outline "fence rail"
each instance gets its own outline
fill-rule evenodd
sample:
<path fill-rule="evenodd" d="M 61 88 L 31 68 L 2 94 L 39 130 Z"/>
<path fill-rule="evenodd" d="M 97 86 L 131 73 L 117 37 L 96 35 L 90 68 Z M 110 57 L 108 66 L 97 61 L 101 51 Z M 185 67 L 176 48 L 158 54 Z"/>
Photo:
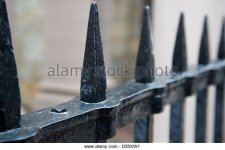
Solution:
<path fill-rule="evenodd" d="M 5 1 L 0 0 L 0 106 L 0 142 L 107 142 L 108 139 L 116 135 L 117 129 L 135 121 L 134 142 L 152 142 L 153 128 L 153 115 L 162 112 L 165 105 L 171 105 L 170 122 L 170 142 L 184 142 L 183 138 L 184 126 L 184 106 L 185 98 L 192 95 L 197 94 L 196 126 L 195 139 L 196 142 L 206 142 L 207 98 L 207 87 L 210 85 L 216 85 L 216 94 L 215 101 L 216 105 L 215 118 L 214 142 L 222 142 L 224 106 L 225 56 L 225 20 L 223 23 L 218 54 L 218 60 L 210 63 L 208 43 L 207 16 L 205 20 L 202 35 L 199 57 L 199 63 L 195 69 L 188 70 L 185 39 L 184 15 L 181 13 L 176 39 L 172 65 L 177 70 L 173 70 L 176 75 L 172 76 L 163 83 L 159 83 L 154 80 L 154 60 L 150 26 L 149 7 L 145 5 L 144 12 L 140 43 L 137 59 L 135 75 L 135 79 L 114 89 L 106 91 L 106 79 L 102 45 L 99 24 L 98 11 L 96 3 L 92 3 L 90 11 L 84 60 L 81 82 L 81 88 L 80 97 L 76 97 L 64 104 L 30 113 L 20 116 L 20 98 L 16 66 L 12 45 Z"/>

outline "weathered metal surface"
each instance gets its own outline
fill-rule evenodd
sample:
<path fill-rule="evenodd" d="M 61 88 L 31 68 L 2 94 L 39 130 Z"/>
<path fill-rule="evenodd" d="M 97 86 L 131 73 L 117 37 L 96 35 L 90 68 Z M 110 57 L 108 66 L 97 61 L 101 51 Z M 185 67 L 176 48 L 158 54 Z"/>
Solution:
<path fill-rule="evenodd" d="M 218 56 L 217 56 L 219 60 L 221 60 L 225 59 L 225 19 L 223 19 L 223 22 L 222 27 L 220 40 L 219 47 Z"/>
<path fill-rule="evenodd" d="M 8 20 L 6 6 L 5 0 L 0 0 L 0 132 L 18 127 L 20 122 L 20 99 L 19 86 L 18 81 L 16 63 L 15 65 L 14 51 L 12 45 L 9 22 Z"/>
<path fill-rule="evenodd" d="M 181 95 L 177 97 L 177 102 L 171 104 L 170 119 L 170 142 L 174 143 L 183 142 L 184 122 L 184 97 L 184 93 L 185 93 L 184 89 L 178 89 L 178 93 L 179 91 Z M 185 15 L 181 14 L 178 29 L 175 46 L 173 57 L 173 61 L 172 65 L 173 67 L 173 71 L 179 74 L 187 70 L 187 64 L 186 45 L 185 37 L 184 20 L 184 16 Z"/>
<path fill-rule="evenodd" d="M 80 101 L 80 97 L 76 97 L 72 100 L 66 103 L 50 108 L 34 112 L 21 116 L 21 126 L 16 129 L 0 132 L 0 142 L 78 142 L 94 142 L 103 139 L 107 139 L 115 135 L 116 129 L 124 126 L 140 118 L 144 115 L 148 115 L 151 109 L 154 105 L 159 104 L 158 101 L 162 101 L 162 104 L 171 104 L 172 100 L 180 96 L 180 91 L 169 89 L 170 88 L 178 89 L 181 88 L 177 82 L 184 81 L 182 87 L 185 91 L 193 91 L 190 89 L 203 89 L 211 84 L 217 84 L 224 80 L 224 76 L 220 73 L 225 71 L 225 60 L 221 60 L 202 67 L 182 73 L 181 75 L 170 79 L 168 83 L 157 83 L 155 82 L 147 84 L 143 84 L 131 81 L 126 84 L 116 88 L 107 92 L 107 98 L 105 101 L 98 103 L 87 103 Z M 210 74 L 210 82 L 205 83 L 201 80 L 195 80 L 198 76 L 202 75 L 202 76 Z M 194 91 L 192 92 L 184 93 L 184 96 L 189 96 L 197 93 Z M 55 113 L 57 112 L 63 112 L 61 113 Z M 52 110 L 54 109 L 59 111 Z"/>
<path fill-rule="evenodd" d="M 134 142 L 137 143 L 147 143 L 152 142 L 152 139 L 150 139 L 150 135 L 154 134 L 153 133 L 152 127 L 151 129 L 150 126 L 153 126 L 153 122 L 151 118 L 154 116 L 152 115 L 148 115 L 146 116 L 141 116 L 143 117 L 139 119 L 135 122 L 134 131 L 135 129 L 134 138 Z"/>
<path fill-rule="evenodd" d="M 198 91 L 197 95 L 196 112 L 195 132 L 195 142 L 197 143 L 201 143 L 206 142 L 206 135 L 207 113 L 207 108 L 208 94 L 208 90 L 206 86 L 203 90 Z M 208 29 L 208 22 L 207 17 L 205 17 L 204 22 L 203 30 L 202 35 L 200 47 L 199 58 L 198 63 L 200 68 L 203 65 L 207 65 L 210 61 L 209 54 Z"/>
<path fill-rule="evenodd" d="M 225 88 L 225 80 L 223 80 L 218 84 L 216 86 L 216 98 L 215 111 L 215 115 L 214 132 L 214 142 L 219 143 L 219 142 L 223 142 L 224 124 L 224 113 L 225 95 L 224 96 Z M 224 18 L 222 28 L 220 41 L 219 46 L 218 56 L 218 60 L 224 60 L 225 58 L 225 20 Z M 225 76 L 224 72 L 223 71 L 223 76 Z"/>
<path fill-rule="evenodd" d="M 223 142 L 224 125 L 224 97 L 225 81 L 222 81 L 222 82 L 216 85 L 216 98 L 215 111 L 215 115 L 214 132 L 214 141 L 215 143 L 219 143 Z"/>
<path fill-rule="evenodd" d="M 174 71 L 177 73 L 181 73 L 187 70 L 187 63 L 186 46 L 185 30 L 184 21 L 184 14 L 182 13 L 180 17 L 178 28 L 176 39 L 174 51 L 173 56 L 173 60 L 172 65 L 173 69 L 175 69 Z"/>
<path fill-rule="evenodd" d="M 0 142 L 68 142 L 95 142 L 103 139 L 107 139 L 115 135 L 116 129 L 119 127 L 123 127 L 129 123 L 133 122 L 137 119 L 142 115 L 147 115 L 150 113 L 151 101 L 152 97 L 156 97 L 153 95 L 160 93 L 161 87 L 155 83 L 156 84 L 142 84 L 131 81 L 125 85 L 117 88 L 107 93 L 107 100 L 103 102 L 99 103 L 85 103 L 81 101 L 79 96 L 70 101 L 64 104 L 51 108 L 42 110 L 35 112 L 22 116 L 21 121 L 21 127 L 17 129 L 4 132 L 0 132 Z"/>
<path fill-rule="evenodd" d="M 135 73 L 135 78 L 136 82 L 143 83 L 149 83 L 154 81 L 154 68 L 155 70 L 154 58 L 153 53 L 152 55 L 153 49 L 151 35 L 151 30 L 150 25 L 151 27 L 149 13 L 150 9 L 147 5 L 144 9 L 143 17 L 142 30 L 141 32 L 140 43 L 137 58 Z"/>
<path fill-rule="evenodd" d="M 183 142 L 183 121 L 184 103 L 185 97 L 198 93 L 198 100 L 201 102 L 198 115 L 199 125 L 204 126 L 205 116 L 206 88 L 210 85 L 217 85 L 215 132 L 215 142 L 221 142 L 223 129 L 224 97 L 225 54 L 224 41 L 225 24 L 224 22 L 217 62 L 208 63 L 208 45 L 206 28 L 205 24 L 200 52 L 199 63 L 201 65 L 192 70 L 187 71 L 187 64 L 185 40 L 184 19 L 183 13 L 181 16 L 178 30 L 173 59 L 173 71 L 178 74 L 170 78 L 164 82 L 159 83 L 154 80 L 154 57 L 152 53 L 152 47 L 148 16 L 149 7 L 145 7 L 143 23 L 135 77 L 135 81 L 131 81 L 121 86 L 106 92 L 106 85 L 105 70 L 99 24 L 98 12 L 96 2 L 91 5 L 86 45 L 81 83 L 81 97 L 76 97 L 66 103 L 53 107 L 34 112 L 21 116 L 21 121 L 19 127 L 20 113 L 19 115 L 20 104 L 20 100 L 15 61 L 13 53 L 8 21 L 6 12 L 5 1 L 0 0 L 0 62 L 0 82 L 1 86 L 0 91 L 0 142 L 105 142 L 116 134 L 117 129 L 135 121 L 135 142 L 151 142 L 153 133 L 152 135 L 153 114 L 162 112 L 165 105 L 171 105 L 170 136 L 170 142 Z M 139 75 L 138 67 L 143 67 L 144 73 Z M 205 137 L 204 132 L 200 132 L 200 138 Z M 148 71 L 153 74 L 153 76 L 149 76 Z"/>
<path fill-rule="evenodd" d="M 207 99 L 208 95 L 207 97 L 208 90 L 206 89 L 202 89 L 204 90 L 199 91 L 197 94 L 196 112 L 196 116 L 195 129 L 195 142 L 198 143 L 202 143 L 206 142 L 206 130 L 207 132 L 206 128 L 207 106 Z"/>
<path fill-rule="evenodd" d="M 153 49 L 152 47 L 151 34 L 149 14 L 149 6 L 145 6 L 143 15 L 143 19 L 141 35 L 139 48 L 138 52 L 137 59 L 135 74 L 135 78 L 136 82 L 143 83 L 143 84 L 153 82 L 154 80 L 154 67 L 155 69 L 154 61 L 154 57 L 152 53 Z M 153 133 L 152 128 L 149 127 L 153 125 L 152 119 L 149 118 L 154 116 L 150 115 L 146 115 L 148 116 L 144 116 L 135 122 L 134 133 L 134 142 L 139 143 L 146 143 L 150 142 L 150 138 L 149 133 Z M 149 110 L 151 109 L 150 107 Z"/>
<path fill-rule="evenodd" d="M 205 65 L 209 64 L 210 60 L 209 55 L 209 46 L 208 31 L 208 18 L 206 17 L 205 16 L 204 21 L 202 34 L 200 46 L 199 56 L 198 65 Z"/>
<path fill-rule="evenodd" d="M 103 53 L 99 23 L 98 9 L 96 3 L 92 3 L 90 11 L 87 35 L 85 53 L 84 59 L 83 66 L 81 81 L 81 91 L 80 89 L 81 100 L 85 102 L 91 103 L 95 103 L 103 101 L 106 99 L 106 78 L 104 62 Z"/>

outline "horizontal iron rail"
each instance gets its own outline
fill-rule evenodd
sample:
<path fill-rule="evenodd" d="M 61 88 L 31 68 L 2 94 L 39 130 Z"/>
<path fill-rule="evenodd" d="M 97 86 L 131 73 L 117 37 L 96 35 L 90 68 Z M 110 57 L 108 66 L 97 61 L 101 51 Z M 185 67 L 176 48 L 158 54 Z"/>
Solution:
<path fill-rule="evenodd" d="M 182 73 L 165 81 L 165 83 L 159 83 L 155 82 L 147 84 L 138 83 L 134 81 L 131 81 L 121 86 L 107 92 L 107 98 L 105 101 L 97 103 L 87 103 L 80 101 L 80 97 L 76 97 L 66 103 L 58 105 L 58 106 L 45 109 L 34 112 L 21 116 L 21 126 L 16 129 L 0 132 L 0 142 L 96 142 L 105 140 L 113 137 L 116 133 L 117 128 L 122 127 L 136 120 L 144 115 L 148 115 L 150 113 L 160 113 L 163 109 L 164 105 L 171 104 L 175 102 L 174 100 L 181 99 L 181 97 L 186 97 L 194 94 L 198 91 L 203 89 L 209 85 L 213 84 L 217 84 L 224 80 L 225 68 L 225 61 L 217 61 L 205 66 L 188 71 Z"/>

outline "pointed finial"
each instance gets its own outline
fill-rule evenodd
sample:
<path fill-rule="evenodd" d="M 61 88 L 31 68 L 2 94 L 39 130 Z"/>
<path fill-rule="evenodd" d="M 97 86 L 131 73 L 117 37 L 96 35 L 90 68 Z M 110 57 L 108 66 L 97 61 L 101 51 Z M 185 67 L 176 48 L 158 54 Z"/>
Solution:
<path fill-rule="evenodd" d="M 153 81 L 154 79 L 154 57 L 152 53 L 153 49 L 151 35 L 151 31 L 149 13 L 149 6 L 145 6 L 143 15 L 143 19 L 141 35 L 140 43 L 138 52 L 136 65 L 135 76 L 136 82 L 144 83 L 148 83 Z"/>
<path fill-rule="evenodd" d="M 106 99 L 106 79 L 104 62 L 103 53 L 102 43 L 101 39 L 99 23 L 99 18 L 97 5 L 95 2 L 91 4 L 87 34 L 85 53 L 84 58 L 82 74 L 81 81 L 81 91 L 80 89 L 81 101 L 82 101 L 90 103 L 95 103 L 103 101 Z"/>
<path fill-rule="evenodd" d="M 225 19 L 224 17 L 223 21 L 221 34 L 219 46 L 218 57 L 218 59 L 225 59 Z"/>
<path fill-rule="evenodd" d="M 20 122 L 20 96 L 18 79 L 17 74 L 17 70 L 14 55 L 12 43 L 11 38 L 10 27 L 9 25 L 7 13 L 5 0 L 0 0 L 0 132 L 18 127 Z"/>
<path fill-rule="evenodd" d="M 208 19 L 206 16 L 204 19 L 204 24 L 202 34 L 201 41 L 200 50 L 198 64 L 203 65 L 204 65 L 208 64 L 210 60 L 209 55 L 209 48 L 208 33 Z"/>
<path fill-rule="evenodd" d="M 175 47 L 173 55 L 173 60 L 172 64 L 173 68 L 173 71 L 177 73 L 180 73 L 187 70 L 187 63 L 186 46 L 185 30 L 184 23 L 184 15 L 183 12 L 180 16 L 180 18 L 177 34 L 176 38 Z"/>

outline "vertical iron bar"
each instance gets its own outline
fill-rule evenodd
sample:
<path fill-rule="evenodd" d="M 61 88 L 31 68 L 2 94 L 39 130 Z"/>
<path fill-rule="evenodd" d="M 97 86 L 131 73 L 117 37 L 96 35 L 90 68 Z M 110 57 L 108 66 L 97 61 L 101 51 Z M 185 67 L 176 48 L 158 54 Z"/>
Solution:
<path fill-rule="evenodd" d="M 214 142 L 217 143 L 222 143 L 223 141 L 224 124 L 224 96 L 225 88 L 224 83 L 225 85 L 225 80 L 222 81 L 222 82 L 216 85 L 216 100 L 215 111 L 215 115 L 214 132 Z"/>
<path fill-rule="evenodd" d="M 87 36 L 83 66 L 82 74 L 81 79 L 81 91 L 80 89 L 81 101 L 82 101 L 90 103 L 95 103 L 103 101 L 106 99 L 106 78 L 104 61 L 102 44 L 100 31 L 99 22 L 99 18 L 97 5 L 95 2 L 91 4 L 90 12 L 88 25 Z"/>
<path fill-rule="evenodd" d="M 195 142 L 198 143 L 202 143 L 206 142 L 206 125 L 207 109 L 207 99 L 208 95 L 207 97 L 208 90 L 206 89 L 204 89 L 200 91 L 197 93 L 196 114 L 195 129 Z"/>
<path fill-rule="evenodd" d="M 5 0 L 0 0 L 0 132 L 18 127 L 20 123 L 20 96 L 18 79 L 17 74 L 17 70 L 14 56 L 14 52 L 12 44 L 10 29 L 7 13 L 6 4 Z"/>
<path fill-rule="evenodd" d="M 85 51 L 83 63 L 83 68 L 81 78 L 81 82 L 80 95 L 81 101 L 88 103 L 98 103 L 103 101 L 106 100 L 106 78 L 104 60 L 102 43 L 99 22 L 99 17 L 97 4 L 98 3 L 94 2 L 91 4 L 90 11 L 88 25 Z M 107 140 L 106 139 L 102 139 L 98 136 L 103 132 L 105 132 L 104 128 L 100 128 L 102 122 L 100 121 L 101 122 L 96 121 L 95 123 L 94 121 L 92 128 L 94 128 L 96 132 L 95 131 L 95 135 L 89 137 L 91 138 L 86 140 L 100 143 L 107 142 Z"/>
<path fill-rule="evenodd" d="M 224 105 L 225 101 L 224 99 L 225 93 L 224 95 L 225 89 L 225 80 L 223 80 L 223 81 L 217 84 L 216 87 L 216 96 L 215 113 L 214 131 L 214 142 L 217 143 L 223 142 L 224 124 Z M 218 60 L 224 60 L 225 58 L 225 20 L 224 18 L 222 28 L 220 41 L 219 46 L 218 56 Z"/>
<path fill-rule="evenodd" d="M 149 6 L 145 6 L 144 10 L 143 19 L 143 20 L 140 43 L 137 58 L 135 73 L 135 78 L 136 82 L 143 83 L 149 83 L 153 81 L 154 81 L 154 57 L 152 53 L 153 50 L 152 45 L 151 35 L 149 15 Z M 152 137 L 153 129 L 152 131 L 153 122 L 153 116 L 154 115 L 150 114 L 148 115 L 143 117 L 135 122 L 134 133 L 134 141 L 138 143 L 145 143 L 152 142 Z M 152 135 L 150 137 L 149 133 L 150 134 Z"/>
<path fill-rule="evenodd" d="M 173 71 L 179 74 L 187 70 L 187 62 L 185 34 L 184 21 L 184 17 L 183 12 L 180 17 L 180 18 L 177 35 L 176 40 L 175 47 L 173 55 L 173 62 L 172 67 L 173 65 Z M 178 100 L 178 101 L 171 105 L 170 118 L 170 142 L 173 143 L 179 143 L 184 141 L 183 137 L 184 129 L 184 103 L 185 99 L 183 98 L 182 98 Z"/>
<path fill-rule="evenodd" d="M 135 130 L 134 128 L 135 132 L 135 136 L 134 134 L 135 137 L 134 138 L 136 143 L 145 143 L 152 142 L 153 140 L 153 114 L 149 114 L 148 116 L 144 116 L 136 121 L 135 124 Z"/>
<path fill-rule="evenodd" d="M 209 89 L 205 88 L 202 90 L 197 92 L 197 96 L 196 111 L 196 116 L 195 135 L 195 142 L 197 143 L 201 143 L 206 142 L 206 134 L 207 116 L 207 108 L 208 94 L 208 90 Z M 208 32 L 207 17 L 205 17 L 204 21 L 204 25 L 202 35 L 200 49 L 198 64 L 199 66 L 200 67 L 208 64 L 210 60 L 209 55 L 209 49 Z"/>
<path fill-rule="evenodd" d="M 170 143 L 179 143 L 184 142 L 183 135 L 184 137 L 184 130 L 183 132 L 184 128 L 184 99 L 182 99 L 180 100 L 175 103 L 171 105 L 170 118 Z"/>

